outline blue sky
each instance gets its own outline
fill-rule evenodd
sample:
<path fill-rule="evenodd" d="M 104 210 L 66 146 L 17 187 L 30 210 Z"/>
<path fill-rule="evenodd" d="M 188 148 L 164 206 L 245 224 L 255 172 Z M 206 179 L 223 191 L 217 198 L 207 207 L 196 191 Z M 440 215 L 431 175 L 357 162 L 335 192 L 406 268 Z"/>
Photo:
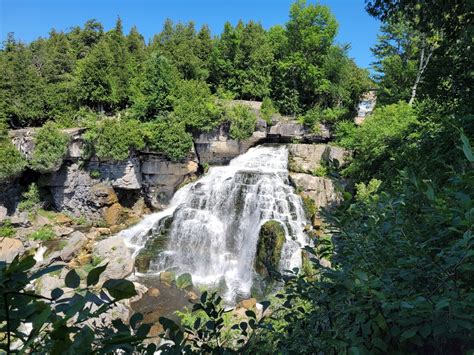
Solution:
<path fill-rule="evenodd" d="M 169 18 L 176 22 L 193 20 L 197 26 L 208 23 L 214 35 L 220 33 L 226 20 L 235 24 L 239 19 L 260 21 L 265 28 L 278 24 L 283 24 L 287 21 L 289 10 L 292 0 L 103 0 L 0 0 L 0 40 L 4 40 L 8 32 L 14 32 L 16 37 L 28 43 L 40 36 L 46 37 L 50 29 L 65 30 L 73 26 L 84 24 L 86 20 L 94 18 L 100 21 L 108 31 L 113 26 L 118 15 L 122 18 L 124 29 L 127 33 L 131 26 L 136 25 L 141 33 L 148 39 L 161 30 L 164 19 Z M 379 27 L 379 22 L 368 15 L 364 9 L 364 0 L 323 0 L 319 2 L 331 8 L 339 23 L 338 43 L 351 43 L 350 55 L 361 67 L 368 67 L 372 59 L 370 47 L 374 45 Z"/>

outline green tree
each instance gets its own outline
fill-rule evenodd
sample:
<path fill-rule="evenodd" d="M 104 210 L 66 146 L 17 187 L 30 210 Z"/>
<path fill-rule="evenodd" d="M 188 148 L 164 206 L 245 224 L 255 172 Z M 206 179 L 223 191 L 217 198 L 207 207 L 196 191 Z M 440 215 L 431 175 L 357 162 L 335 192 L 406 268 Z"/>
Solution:
<path fill-rule="evenodd" d="M 221 121 L 221 111 L 216 99 L 211 93 L 209 88 L 206 83 L 194 80 L 182 80 L 177 84 L 172 92 L 173 102 L 173 111 L 174 117 L 180 121 L 185 123 L 186 127 L 191 130 L 202 131 L 209 131 L 218 126 Z"/>
<path fill-rule="evenodd" d="M 75 75 L 75 86 L 76 98 L 80 104 L 83 104 L 102 112 L 106 109 L 110 109 L 113 102 L 112 91 L 112 84 L 110 76 L 112 75 L 111 66 L 113 62 L 113 58 L 109 50 L 109 47 L 105 41 L 101 41 L 94 47 L 86 57 L 78 62 L 77 69 Z"/>
<path fill-rule="evenodd" d="M 42 172 L 47 172 L 57 170 L 61 166 L 63 159 L 67 153 L 69 138 L 67 134 L 60 131 L 52 121 L 48 121 L 38 130 L 34 138 L 34 144 L 35 146 L 30 164 L 33 169 Z"/>
<path fill-rule="evenodd" d="M 158 52 L 153 52 L 148 60 L 144 64 L 144 68 L 141 74 L 135 78 L 132 88 L 132 111 L 135 117 L 143 121 L 151 120 L 160 115 L 164 115 L 172 110 L 172 106 L 173 102 L 170 96 L 171 92 L 179 79 L 179 74 L 176 69 L 166 57 L 162 56 Z"/>

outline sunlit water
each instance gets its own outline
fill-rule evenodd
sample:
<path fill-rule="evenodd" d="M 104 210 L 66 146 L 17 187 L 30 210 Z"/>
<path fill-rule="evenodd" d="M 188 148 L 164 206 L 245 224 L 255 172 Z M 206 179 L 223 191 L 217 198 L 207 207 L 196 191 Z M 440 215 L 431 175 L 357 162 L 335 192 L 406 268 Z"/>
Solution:
<path fill-rule="evenodd" d="M 153 258 L 148 273 L 156 273 L 172 269 L 178 274 L 187 272 L 192 275 L 194 284 L 209 286 L 225 285 L 224 298 L 230 302 L 238 298 L 249 296 L 255 277 L 254 265 L 260 226 L 268 220 L 279 220 L 285 228 L 286 242 L 283 247 L 280 265 L 280 271 L 301 266 L 301 248 L 306 242 L 304 231 L 306 221 L 301 200 L 289 183 L 287 166 L 288 162 L 288 152 L 286 146 L 259 146 L 236 158 L 227 166 L 211 168 L 201 179 L 180 189 L 173 198 L 168 209 L 145 217 L 140 223 L 120 233 L 129 247 L 134 250 L 134 255 L 138 254 L 148 239 L 158 234 L 165 217 L 173 218 L 166 247 Z"/>

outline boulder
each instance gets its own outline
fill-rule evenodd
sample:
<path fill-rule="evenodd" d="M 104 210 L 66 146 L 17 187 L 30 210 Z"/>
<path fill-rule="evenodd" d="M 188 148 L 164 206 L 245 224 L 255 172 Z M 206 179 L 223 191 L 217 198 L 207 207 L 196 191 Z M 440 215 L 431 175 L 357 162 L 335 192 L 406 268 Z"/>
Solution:
<path fill-rule="evenodd" d="M 191 274 L 187 273 L 185 273 L 180 275 L 176 278 L 176 286 L 180 289 L 186 289 L 193 286 L 192 278 Z"/>
<path fill-rule="evenodd" d="M 57 258 L 55 257 L 60 257 L 62 261 L 68 262 L 81 251 L 81 250 L 86 244 L 88 240 L 84 234 L 78 231 L 76 231 L 69 235 L 68 239 L 60 243 L 65 243 L 60 250 L 55 251 L 51 253 L 48 257 L 50 259 Z"/>
<path fill-rule="evenodd" d="M 13 260 L 16 255 L 21 254 L 25 251 L 23 244 L 20 240 L 13 238 L 0 238 L 0 261 L 9 263 Z"/>
<path fill-rule="evenodd" d="M 175 273 L 170 271 L 160 272 L 160 281 L 168 285 L 171 285 L 175 280 Z"/>
<path fill-rule="evenodd" d="M 268 277 L 271 273 L 272 270 L 278 271 L 283 246 L 286 240 L 285 235 L 285 231 L 280 222 L 273 220 L 264 223 L 260 229 L 255 261 L 255 268 L 258 273 L 264 277 Z"/>
<path fill-rule="evenodd" d="M 237 305 L 236 308 L 243 308 L 248 310 L 253 309 L 257 308 L 256 307 L 257 302 L 255 298 L 251 298 L 240 301 Z"/>
<path fill-rule="evenodd" d="M 133 272 L 134 264 L 131 252 L 125 244 L 121 237 L 117 236 L 102 240 L 93 247 L 92 254 L 102 260 L 101 264 L 108 263 L 107 267 L 103 274 L 101 275 L 100 282 L 101 283 L 109 279 L 125 278 Z"/>
<path fill-rule="evenodd" d="M 152 287 L 148 289 L 147 294 L 148 295 L 151 297 L 158 297 L 160 294 L 160 292 L 158 288 Z"/>
<path fill-rule="evenodd" d="M 53 230 L 57 238 L 69 235 L 74 232 L 74 229 L 69 227 L 63 226 L 55 226 L 54 225 Z"/>
<path fill-rule="evenodd" d="M 72 223 L 72 219 L 63 214 L 59 214 L 55 216 L 54 221 L 58 224 L 65 225 L 69 225 Z"/>

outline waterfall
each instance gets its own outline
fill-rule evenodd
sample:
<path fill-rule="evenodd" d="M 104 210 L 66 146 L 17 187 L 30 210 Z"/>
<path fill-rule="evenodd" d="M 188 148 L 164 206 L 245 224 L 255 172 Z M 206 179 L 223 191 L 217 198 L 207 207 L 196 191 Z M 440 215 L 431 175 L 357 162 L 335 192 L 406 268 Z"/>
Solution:
<path fill-rule="evenodd" d="M 301 266 L 301 248 L 306 242 L 304 231 L 306 220 L 301 200 L 289 183 L 287 166 L 288 162 L 288 149 L 284 146 L 264 146 L 251 149 L 246 153 L 232 160 L 228 166 L 210 168 L 207 174 L 197 181 L 186 186 L 177 191 L 168 209 L 148 216 L 139 224 L 121 233 L 127 243 L 137 254 L 149 239 L 158 234 L 163 227 L 165 218 L 172 218 L 167 241 L 163 250 L 153 257 L 148 272 L 155 273 L 171 269 L 178 273 L 191 273 L 194 283 L 198 285 L 215 286 L 225 284 L 226 290 L 223 298 L 231 302 L 238 297 L 249 297 L 254 275 L 254 264 L 260 226 L 268 220 L 275 220 L 281 223 L 285 231 L 286 241 L 283 248 L 279 266 L 281 271 Z"/>

